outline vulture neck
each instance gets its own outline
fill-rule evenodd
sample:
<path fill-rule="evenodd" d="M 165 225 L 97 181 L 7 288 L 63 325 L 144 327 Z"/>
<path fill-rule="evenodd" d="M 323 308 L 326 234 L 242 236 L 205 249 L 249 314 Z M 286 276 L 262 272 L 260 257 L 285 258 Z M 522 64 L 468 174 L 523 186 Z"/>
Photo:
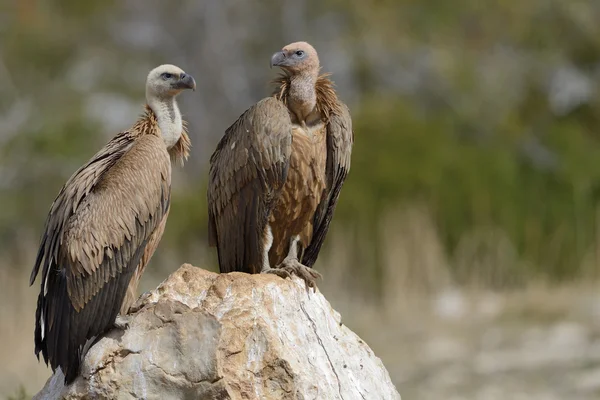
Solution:
<path fill-rule="evenodd" d="M 178 142 L 181 136 L 183 127 L 182 124 L 182 116 L 174 96 L 167 98 L 148 98 L 148 104 L 156 116 L 161 133 L 163 139 L 167 148 L 170 149 Z"/>
<path fill-rule="evenodd" d="M 304 74 L 292 75 L 290 78 L 290 84 L 288 98 L 288 106 L 290 110 L 295 116 L 297 120 L 297 123 L 305 127 L 309 118 L 315 109 L 317 104 L 317 97 L 315 87 L 318 75 L 317 73 L 302 73 Z"/>

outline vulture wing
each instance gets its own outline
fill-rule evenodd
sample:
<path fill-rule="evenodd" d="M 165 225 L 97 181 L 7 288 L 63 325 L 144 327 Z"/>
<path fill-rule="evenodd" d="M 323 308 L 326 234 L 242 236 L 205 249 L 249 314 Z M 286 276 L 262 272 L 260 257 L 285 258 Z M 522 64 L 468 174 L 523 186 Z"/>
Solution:
<path fill-rule="evenodd" d="M 170 195 L 170 160 L 161 138 L 151 135 L 138 136 L 125 131 L 115 137 L 98 153 L 69 179 L 52 205 L 46 224 L 36 262 L 30 280 L 32 284 L 42 266 L 41 289 L 37 304 L 35 338 L 36 356 L 41 352 L 46 363 L 50 362 L 53 370 L 60 366 L 68 383 L 74 380 L 78 373 L 82 349 L 87 341 L 102 333 L 112 326 L 121 306 L 130 281 L 143 255 L 148 241 L 168 211 Z"/>
<path fill-rule="evenodd" d="M 350 169 L 353 140 L 352 122 L 348 107 L 344 104 L 339 104 L 342 112 L 330 115 L 329 122 L 327 126 L 327 167 L 326 171 L 327 183 L 326 193 L 323 199 L 319 205 L 315 214 L 313 235 L 310 243 L 302 255 L 302 263 L 311 268 L 315 263 L 329 228 L 343 184 Z"/>
<path fill-rule="evenodd" d="M 287 109 L 282 102 L 273 98 L 265 98 L 249 109 L 228 129 L 211 157 L 208 189 L 209 221 L 209 244 L 217 247 L 220 271 L 225 272 L 239 271 L 251 273 L 260 272 L 263 262 L 268 216 L 278 194 L 286 181 L 291 150 L 292 130 L 291 120 Z"/>

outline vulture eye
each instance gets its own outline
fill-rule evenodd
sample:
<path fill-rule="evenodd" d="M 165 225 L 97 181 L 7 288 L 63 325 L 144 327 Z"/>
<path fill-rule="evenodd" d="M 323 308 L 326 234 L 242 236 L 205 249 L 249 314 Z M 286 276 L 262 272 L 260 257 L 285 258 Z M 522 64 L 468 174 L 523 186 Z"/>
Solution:
<path fill-rule="evenodd" d="M 172 74 L 168 73 L 164 73 L 160 76 L 162 76 L 162 78 L 166 80 L 171 78 L 172 76 Z"/>
<path fill-rule="evenodd" d="M 295 52 L 296 56 L 301 57 L 304 55 L 304 51 L 300 50 L 299 50 Z"/>

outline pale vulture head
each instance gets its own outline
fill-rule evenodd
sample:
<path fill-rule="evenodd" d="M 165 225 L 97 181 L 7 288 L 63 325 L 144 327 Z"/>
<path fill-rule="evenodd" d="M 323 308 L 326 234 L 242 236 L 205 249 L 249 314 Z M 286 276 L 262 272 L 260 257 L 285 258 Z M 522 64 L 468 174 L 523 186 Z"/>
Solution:
<path fill-rule="evenodd" d="M 165 64 L 154 68 L 148 75 L 146 85 L 146 97 L 148 101 L 155 98 L 163 99 L 177 96 L 182 90 L 189 89 L 195 90 L 196 86 L 194 78 L 175 65 Z"/>
<path fill-rule="evenodd" d="M 319 67 L 319 59 L 316 50 L 311 45 L 306 42 L 296 42 L 286 46 L 280 51 L 275 53 L 271 58 L 271 67 L 277 66 L 292 74 L 296 74 L 309 73 L 313 74 L 318 73 Z"/>

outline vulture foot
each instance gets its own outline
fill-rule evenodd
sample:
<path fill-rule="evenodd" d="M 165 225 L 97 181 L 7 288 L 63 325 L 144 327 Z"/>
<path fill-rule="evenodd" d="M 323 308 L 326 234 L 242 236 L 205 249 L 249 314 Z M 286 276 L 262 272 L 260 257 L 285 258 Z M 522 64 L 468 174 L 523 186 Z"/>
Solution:
<path fill-rule="evenodd" d="M 150 297 L 151 293 L 152 292 L 148 291 L 142 294 L 138 299 L 130 308 L 128 314 L 132 314 L 137 312 L 138 311 L 145 305 L 145 300 L 146 300 Z"/>
<path fill-rule="evenodd" d="M 127 316 L 117 315 L 117 316 L 114 323 L 114 327 L 121 330 L 125 330 L 129 328 L 129 319 Z"/>
<path fill-rule="evenodd" d="M 282 279 L 291 278 L 291 276 L 289 272 L 283 269 L 277 268 L 263 268 L 262 272 L 260 273 L 267 274 L 273 274 L 278 276 L 282 278 Z"/>
<path fill-rule="evenodd" d="M 304 280 L 308 288 L 316 288 L 316 280 L 322 278 L 321 274 L 313 269 L 304 265 L 299 262 L 297 258 L 293 257 L 288 257 L 283 260 L 283 262 L 275 268 L 275 270 L 284 271 L 287 276 L 294 275 L 299 277 Z"/>

